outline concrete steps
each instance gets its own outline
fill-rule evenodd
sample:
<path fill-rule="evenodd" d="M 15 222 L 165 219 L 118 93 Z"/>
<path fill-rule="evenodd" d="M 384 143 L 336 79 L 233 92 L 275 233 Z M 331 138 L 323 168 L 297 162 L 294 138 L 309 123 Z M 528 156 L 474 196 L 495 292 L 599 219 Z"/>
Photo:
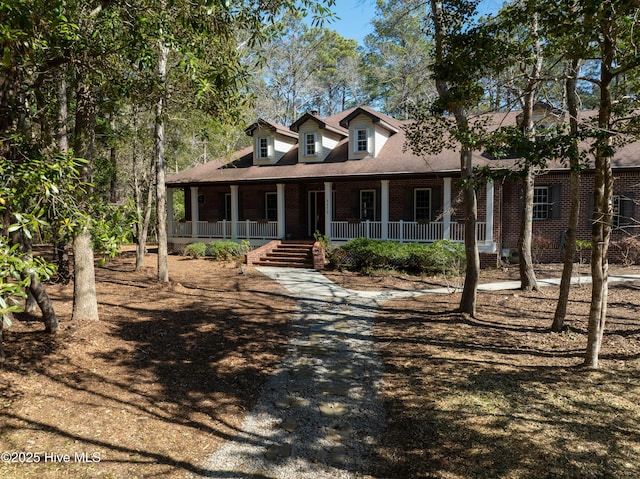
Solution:
<path fill-rule="evenodd" d="M 313 268 L 313 242 L 303 241 L 284 241 L 271 251 L 260 257 L 260 259 L 252 264 L 258 266 L 287 267 L 306 268 Z"/>

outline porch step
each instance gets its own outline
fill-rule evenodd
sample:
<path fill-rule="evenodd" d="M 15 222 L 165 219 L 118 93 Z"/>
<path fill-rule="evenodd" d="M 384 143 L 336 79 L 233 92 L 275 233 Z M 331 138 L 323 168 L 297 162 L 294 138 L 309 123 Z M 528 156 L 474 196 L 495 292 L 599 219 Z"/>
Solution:
<path fill-rule="evenodd" d="M 307 242 L 286 241 L 280 244 L 270 252 L 261 257 L 259 261 L 253 264 L 260 266 L 291 267 L 304 268 L 313 268 L 313 243 Z"/>

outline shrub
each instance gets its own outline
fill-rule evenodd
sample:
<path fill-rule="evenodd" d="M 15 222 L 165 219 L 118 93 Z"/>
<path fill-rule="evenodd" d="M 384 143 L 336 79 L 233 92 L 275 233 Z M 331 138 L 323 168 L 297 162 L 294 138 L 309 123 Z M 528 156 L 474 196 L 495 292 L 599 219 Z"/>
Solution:
<path fill-rule="evenodd" d="M 368 273 L 372 271 L 386 269 L 414 273 L 441 274 L 459 274 L 464 264 L 464 249 L 462 245 L 454 242 L 441 240 L 432 244 L 404 243 L 358 238 L 347 243 L 334 253 L 335 257 L 340 258 L 340 263 L 352 270 Z"/>
<path fill-rule="evenodd" d="M 230 261 L 244 255 L 249 251 L 250 247 L 248 241 L 243 241 L 242 243 L 238 243 L 231 241 L 213 241 L 209 246 L 208 255 L 212 257 L 214 260 L 225 261 Z"/>
<path fill-rule="evenodd" d="M 206 245 L 203 243 L 193 243 L 186 246 L 183 253 L 184 256 L 187 256 L 193 259 L 200 258 L 204 257 L 206 252 Z"/>
<path fill-rule="evenodd" d="M 618 251 L 623 265 L 628 266 L 640 262 L 640 242 L 637 238 L 631 237 L 627 237 L 612 243 L 613 245 Z"/>

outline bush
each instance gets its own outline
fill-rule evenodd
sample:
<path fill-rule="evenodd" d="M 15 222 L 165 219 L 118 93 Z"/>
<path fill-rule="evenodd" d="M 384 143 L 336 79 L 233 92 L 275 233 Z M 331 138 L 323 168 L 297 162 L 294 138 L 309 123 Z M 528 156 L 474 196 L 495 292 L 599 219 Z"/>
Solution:
<path fill-rule="evenodd" d="M 249 251 L 250 247 L 249 243 L 245 241 L 238 243 L 231 241 L 215 241 L 209 244 L 208 256 L 211 256 L 214 260 L 225 261 L 230 261 L 244 255 Z"/>
<path fill-rule="evenodd" d="M 612 243 L 614 247 L 618 250 L 622 264 L 628 266 L 639 263 L 640 261 L 640 240 L 634 237 L 627 237 Z"/>
<path fill-rule="evenodd" d="M 206 253 L 206 245 L 203 243 L 193 243 L 186 246 L 182 255 L 190 257 L 193 259 L 200 258 L 204 257 Z"/>
<path fill-rule="evenodd" d="M 463 268 L 464 260 L 464 247 L 460 244 L 443 240 L 431 244 L 405 243 L 358 238 L 350 241 L 333 254 L 340 259 L 340 264 L 346 266 L 351 270 L 369 273 L 375 270 L 393 270 L 411 273 L 442 274 L 459 274 Z"/>

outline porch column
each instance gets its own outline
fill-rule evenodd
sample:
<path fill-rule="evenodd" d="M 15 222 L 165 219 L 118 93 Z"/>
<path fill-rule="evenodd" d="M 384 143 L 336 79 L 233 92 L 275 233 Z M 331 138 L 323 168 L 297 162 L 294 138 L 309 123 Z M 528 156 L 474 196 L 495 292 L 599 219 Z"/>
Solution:
<path fill-rule="evenodd" d="M 332 182 L 325 182 L 324 185 L 325 207 L 325 235 L 331 240 L 332 233 L 331 228 L 333 218 L 332 217 L 333 204 L 332 189 Z"/>
<path fill-rule="evenodd" d="M 198 201 L 198 187 L 193 185 L 190 189 L 191 193 L 191 210 L 192 228 L 192 232 L 191 236 L 194 238 L 198 237 L 199 208 Z"/>
<path fill-rule="evenodd" d="M 166 202 L 167 210 L 167 221 L 168 225 L 169 237 L 173 237 L 174 233 L 174 190 L 173 188 L 167 188 L 167 204 Z"/>
<path fill-rule="evenodd" d="M 389 212 L 389 180 L 381 180 L 381 240 L 387 240 L 389 236 L 388 234 Z"/>
<path fill-rule="evenodd" d="M 280 183 L 277 186 L 277 237 L 280 239 L 284 239 L 286 235 L 285 230 L 285 217 L 286 213 L 285 202 L 285 185 Z"/>
<path fill-rule="evenodd" d="M 493 243 L 493 234 L 494 212 L 494 184 L 493 180 L 488 180 L 486 187 L 486 234 L 485 243 L 489 244 Z"/>
<path fill-rule="evenodd" d="M 443 200 L 443 239 L 448 240 L 451 238 L 451 191 L 452 177 L 444 177 Z"/>
<path fill-rule="evenodd" d="M 239 220 L 239 214 L 238 191 L 238 185 L 230 185 L 231 195 L 231 240 L 238 240 L 238 231 L 237 224 Z"/>

